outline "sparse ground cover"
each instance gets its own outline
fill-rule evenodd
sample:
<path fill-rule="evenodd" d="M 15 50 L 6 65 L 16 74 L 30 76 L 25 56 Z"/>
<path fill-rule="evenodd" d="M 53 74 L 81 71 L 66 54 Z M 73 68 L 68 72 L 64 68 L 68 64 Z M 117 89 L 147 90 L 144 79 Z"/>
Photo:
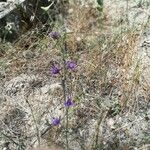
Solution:
<path fill-rule="evenodd" d="M 13 44 L 4 43 L 0 45 L 0 71 L 1 83 L 0 90 L 1 94 L 0 99 L 1 114 L 0 116 L 1 124 L 0 141 L 2 149 L 21 150 L 30 149 L 39 145 L 46 146 L 57 145 L 64 149 L 73 150 L 82 150 L 86 149 L 91 150 L 148 150 L 150 141 L 149 132 L 149 124 L 150 76 L 149 78 L 150 70 L 149 64 L 150 60 L 149 50 L 150 26 L 149 20 L 150 6 L 149 1 L 144 1 L 116 0 L 110 1 L 105 0 L 103 4 L 103 9 L 98 7 L 92 2 L 86 2 L 78 3 L 78 1 L 70 1 L 67 17 L 56 22 L 51 33 L 47 32 L 40 36 L 35 29 L 29 31 Z"/>

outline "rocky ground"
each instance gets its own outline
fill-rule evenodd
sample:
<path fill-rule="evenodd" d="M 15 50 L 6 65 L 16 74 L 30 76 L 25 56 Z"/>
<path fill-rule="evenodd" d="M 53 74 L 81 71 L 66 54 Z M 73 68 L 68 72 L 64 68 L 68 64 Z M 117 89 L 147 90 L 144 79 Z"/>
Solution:
<path fill-rule="evenodd" d="M 69 34 L 74 33 L 68 36 L 67 45 L 70 51 L 69 58 L 77 60 L 78 67 L 76 71 L 72 73 L 71 79 L 68 77 L 67 81 L 70 92 L 73 97 L 75 104 L 70 110 L 69 115 L 69 123 L 68 127 L 69 131 L 69 149 L 76 150 L 84 149 L 95 150 L 148 150 L 150 146 L 149 128 L 150 106 L 149 102 L 150 98 L 150 41 L 150 5 L 149 1 L 127 0 L 104 0 L 103 17 L 98 17 L 102 13 L 96 10 L 96 3 L 88 5 L 84 1 L 79 5 L 72 3 L 68 9 L 68 15 L 65 21 Z M 36 37 L 26 38 L 27 36 L 14 45 L 5 44 L 5 48 L 9 52 L 0 54 L 1 60 L 0 76 L 1 74 L 0 97 L 0 149 L 5 150 L 27 150 L 40 144 L 50 146 L 52 143 L 58 145 L 65 149 L 66 138 L 64 133 L 65 123 L 65 109 L 63 105 L 63 90 L 61 77 L 53 77 L 50 73 L 51 62 L 54 61 L 62 63 L 61 54 L 54 41 L 47 36 L 40 40 Z M 62 124 L 56 127 L 51 126 L 52 117 L 62 117 Z M 27 48 L 22 44 L 31 43 Z"/>

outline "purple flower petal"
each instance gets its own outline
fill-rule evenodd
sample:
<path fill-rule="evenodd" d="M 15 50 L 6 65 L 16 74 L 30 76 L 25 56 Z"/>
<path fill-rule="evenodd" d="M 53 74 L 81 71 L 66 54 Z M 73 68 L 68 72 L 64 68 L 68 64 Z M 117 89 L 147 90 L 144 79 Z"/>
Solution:
<path fill-rule="evenodd" d="M 53 75 L 59 74 L 61 69 L 60 67 L 59 69 L 59 67 L 55 65 L 51 67 L 51 70 L 50 70 Z"/>
<path fill-rule="evenodd" d="M 60 33 L 55 31 L 53 31 L 49 33 L 49 36 L 54 39 L 54 40 L 59 39 L 60 35 Z"/>
<path fill-rule="evenodd" d="M 71 98 L 69 96 L 67 100 L 67 101 L 64 102 L 65 107 L 69 107 L 73 105 L 74 104 Z"/>
<path fill-rule="evenodd" d="M 67 61 L 66 64 L 68 69 L 74 70 L 77 66 L 77 64 L 73 61 Z"/>
<path fill-rule="evenodd" d="M 53 118 L 52 123 L 52 125 L 56 126 L 60 124 L 60 118 Z"/>

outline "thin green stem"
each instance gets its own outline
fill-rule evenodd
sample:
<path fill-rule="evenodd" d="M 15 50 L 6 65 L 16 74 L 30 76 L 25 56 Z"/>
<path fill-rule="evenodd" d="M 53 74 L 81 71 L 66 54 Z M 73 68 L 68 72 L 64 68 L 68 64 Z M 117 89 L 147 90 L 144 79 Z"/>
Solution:
<path fill-rule="evenodd" d="M 68 109 L 70 108 L 66 108 L 66 149 L 69 150 L 69 146 L 68 137 Z"/>
<path fill-rule="evenodd" d="M 67 73 L 66 62 L 66 55 L 67 51 L 66 40 L 66 34 L 65 32 L 63 39 L 62 40 L 62 45 L 63 43 L 62 47 L 60 44 L 62 55 L 63 64 L 63 68 L 62 83 L 63 91 L 64 103 L 66 100 L 66 96 L 67 98 L 66 93 L 67 90 L 66 85 L 66 77 Z M 66 108 L 66 125 L 65 129 L 66 127 L 65 131 L 66 145 L 66 149 L 69 150 L 68 134 L 68 108 Z"/>

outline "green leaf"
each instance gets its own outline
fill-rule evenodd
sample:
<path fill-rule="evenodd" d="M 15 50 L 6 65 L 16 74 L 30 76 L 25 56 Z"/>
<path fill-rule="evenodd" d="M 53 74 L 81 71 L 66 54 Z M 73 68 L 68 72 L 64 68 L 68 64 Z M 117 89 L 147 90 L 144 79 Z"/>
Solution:
<path fill-rule="evenodd" d="M 103 0 L 97 0 L 97 3 L 101 6 L 103 6 Z"/>
<path fill-rule="evenodd" d="M 45 10 L 43 11 L 48 11 L 50 7 L 55 3 L 53 1 L 49 6 L 45 7 L 41 7 L 41 9 Z"/>

